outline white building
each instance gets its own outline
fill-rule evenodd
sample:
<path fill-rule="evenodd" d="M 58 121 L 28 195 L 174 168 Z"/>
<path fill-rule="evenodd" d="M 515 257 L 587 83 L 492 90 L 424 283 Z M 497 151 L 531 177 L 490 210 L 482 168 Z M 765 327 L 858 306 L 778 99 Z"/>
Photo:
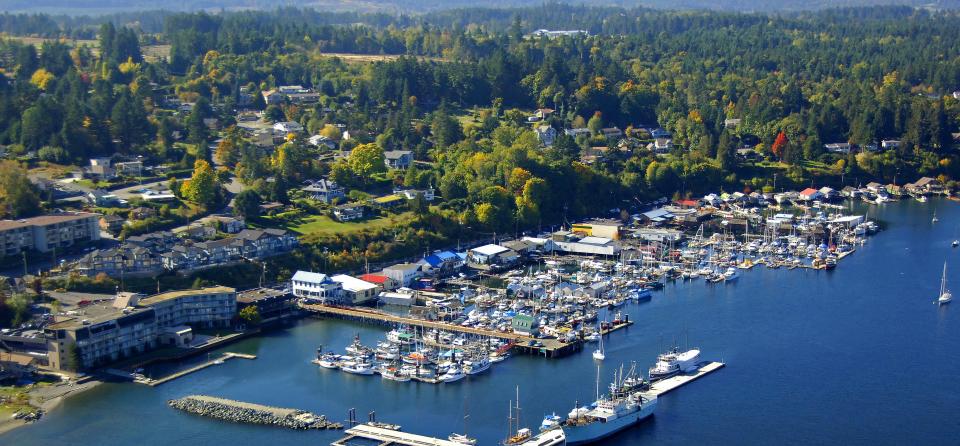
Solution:
<path fill-rule="evenodd" d="M 341 274 L 330 277 L 332 281 L 339 283 L 342 289 L 341 294 L 341 302 L 355 305 L 367 303 L 377 297 L 379 286 L 375 284 L 347 275 Z"/>
<path fill-rule="evenodd" d="M 278 122 L 274 124 L 273 128 L 275 132 L 284 135 L 294 133 L 300 133 L 304 130 L 303 126 L 296 122 L 285 121 L 287 122 Z"/>
<path fill-rule="evenodd" d="M 330 277 L 325 274 L 305 271 L 300 270 L 295 273 L 291 280 L 291 285 L 295 296 L 319 303 L 339 303 L 342 295 L 342 287 L 341 283 L 333 281 Z"/>
<path fill-rule="evenodd" d="M 413 263 L 402 263 L 387 267 L 382 270 L 381 274 L 394 280 L 399 286 L 404 287 L 409 286 L 411 282 L 420 277 L 421 273 L 421 265 Z"/>

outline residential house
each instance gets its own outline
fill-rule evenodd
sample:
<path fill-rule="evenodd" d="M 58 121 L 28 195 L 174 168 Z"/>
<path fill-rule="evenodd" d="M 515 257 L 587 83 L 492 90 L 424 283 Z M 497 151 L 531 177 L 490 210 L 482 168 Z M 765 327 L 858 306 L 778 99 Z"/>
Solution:
<path fill-rule="evenodd" d="M 216 236 L 216 228 L 196 222 L 186 226 L 176 228 L 171 231 L 180 238 L 198 240 L 210 239 Z"/>
<path fill-rule="evenodd" d="M 657 138 L 646 147 L 655 154 L 660 155 L 665 155 L 670 153 L 673 148 L 672 139 L 668 138 Z"/>
<path fill-rule="evenodd" d="M 143 220 L 157 216 L 157 213 L 155 209 L 148 207 L 141 207 L 132 208 L 129 213 L 129 218 L 136 220 Z"/>
<path fill-rule="evenodd" d="M 565 129 L 564 132 L 565 135 L 575 138 L 582 135 L 589 136 L 591 135 L 591 131 L 587 128 L 573 128 L 569 129 Z"/>
<path fill-rule="evenodd" d="M 313 181 L 309 180 L 305 182 L 305 186 L 301 188 L 310 198 L 328 204 L 339 199 L 341 200 L 347 198 L 344 189 L 331 180 L 325 179 L 321 179 Z"/>
<path fill-rule="evenodd" d="M 98 189 L 90 191 L 87 195 L 87 200 L 91 205 L 99 207 L 119 207 L 127 204 L 126 200 L 121 200 L 117 195 Z"/>
<path fill-rule="evenodd" d="M 260 212 L 264 214 L 268 214 L 268 215 L 282 211 L 285 207 L 285 205 L 281 203 L 277 202 L 269 202 L 265 203 L 262 203 L 259 207 Z"/>
<path fill-rule="evenodd" d="M 754 148 L 750 147 L 743 147 L 738 149 L 737 150 L 737 156 L 742 159 L 750 161 L 759 159 L 759 155 Z"/>
<path fill-rule="evenodd" d="M 384 152 L 386 166 L 392 169 L 407 169 L 413 161 L 413 155 L 411 151 L 405 150 L 392 150 Z"/>
<path fill-rule="evenodd" d="M 79 259 L 73 266 L 74 271 L 90 276 L 94 276 L 101 273 L 114 277 L 124 274 L 131 275 L 154 274 L 162 270 L 162 259 L 148 249 L 125 245 L 118 248 L 95 250 L 88 253 Z"/>
<path fill-rule="evenodd" d="M 355 203 L 353 204 L 342 205 L 333 208 L 331 212 L 334 219 L 341 222 L 351 221 L 361 219 L 364 217 L 364 205 L 359 203 Z"/>
<path fill-rule="evenodd" d="M 112 233 L 116 233 L 120 231 L 123 227 L 125 219 L 117 215 L 108 215 L 101 216 L 99 223 L 100 228 L 105 231 Z"/>
<path fill-rule="evenodd" d="M 141 177 L 144 169 L 142 161 L 136 160 L 138 161 L 119 162 L 114 164 L 115 171 L 119 175 L 135 177 Z"/>
<path fill-rule="evenodd" d="M 840 193 L 834 189 L 826 186 L 823 187 L 818 190 L 823 196 L 823 200 L 832 200 L 838 198 L 840 195 Z"/>
<path fill-rule="evenodd" d="M 871 182 L 866 185 L 866 189 L 870 192 L 876 194 L 881 193 L 881 192 L 885 193 L 887 192 L 885 186 L 879 183 L 875 182 Z"/>
<path fill-rule="evenodd" d="M 268 228 L 269 229 L 245 229 L 236 234 L 235 238 L 244 241 L 243 254 L 246 259 L 259 259 L 288 252 L 295 248 L 298 243 L 298 239 L 285 230 Z"/>
<path fill-rule="evenodd" d="M 549 118 L 554 112 L 554 110 L 549 108 L 539 108 L 535 113 L 536 116 L 542 120 L 545 119 Z"/>
<path fill-rule="evenodd" d="M 158 231 L 151 233 L 129 237 L 124 241 L 127 244 L 144 248 L 156 253 L 160 253 L 168 251 L 181 241 L 172 232 L 166 231 Z"/>
<path fill-rule="evenodd" d="M 198 220 L 198 223 L 209 226 L 213 226 L 221 232 L 232 234 L 237 233 L 246 228 L 246 222 L 241 218 L 225 215 L 211 215 Z"/>
<path fill-rule="evenodd" d="M 449 251 L 439 251 L 425 257 L 420 263 L 424 265 L 423 269 L 433 274 L 441 277 L 450 275 L 458 271 L 464 266 L 464 262 L 456 253 Z"/>
<path fill-rule="evenodd" d="M 552 127 L 548 125 L 541 125 L 536 128 L 536 134 L 539 142 L 544 146 L 548 147 L 552 146 L 557 136 L 557 131 Z"/>
<path fill-rule="evenodd" d="M 409 200 L 415 199 L 417 195 L 421 195 L 425 201 L 432 202 L 435 198 L 435 190 L 431 187 L 427 189 L 394 189 L 394 193 L 401 195 L 405 198 Z"/>
<path fill-rule="evenodd" d="M 273 105 L 282 103 L 284 99 L 284 95 L 279 92 L 275 90 L 268 90 L 261 93 L 263 97 L 264 101 L 268 105 Z"/>
<path fill-rule="evenodd" d="M 87 167 L 86 172 L 89 176 L 103 180 L 113 180 L 116 176 L 116 170 L 111 166 L 112 162 L 112 158 L 108 157 L 102 157 L 100 158 L 91 158 L 89 167 Z"/>
<path fill-rule="evenodd" d="M 880 145 L 883 150 L 894 150 L 898 149 L 901 145 L 901 140 L 882 140 Z"/>
<path fill-rule="evenodd" d="M 741 121 L 741 119 L 737 118 L 729 118 L 724 120 L 724 127 L 727 128 L 735 128 L 740 125 Z"/>
<path fill-rule="evenodd" d="M 619 139 L 624 135 L 622 130 L 615 126 L 608 128 L 601 128 L 600 133 L 605 139 Z"/>
<path fill-rule="evenodd" d="M 662 128 L 655 128 L 650 131 L 651 138 L 655 139 L 660 138 L 673 138 L 670 132 Z"/>
<path fill-rule="evenodd" d="M 331 150 L 335 150 L 337 147 L 337 143 L 332 139 L 328 137 L 321 135 L 314 135 L 309 138 L 308 141 L 311 145 L 318 147 L 325 147 Z"/>
<path fill-rule="evenodd" d="M 274 133 L 282 136 L 290 134 L 300 133 L 304 131 L 304 129 L 302 125 L 296 122 L 288 121 L 274 123 L 273 127 Z"/>
<path fill-rule="evenodd" d="M 849 143 L 832 143 L 828 144 L 823 145 L 827 151 L 832 153 L 845 154 L 849 154 L 853 150 L 853 146 Z"/>

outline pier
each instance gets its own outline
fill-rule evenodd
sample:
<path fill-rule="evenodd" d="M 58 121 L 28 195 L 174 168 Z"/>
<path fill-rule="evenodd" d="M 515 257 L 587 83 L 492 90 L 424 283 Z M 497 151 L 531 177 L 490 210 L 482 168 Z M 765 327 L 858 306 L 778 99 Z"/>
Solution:
<path fill-rule="evenodd" d="M 152 387 L 160 385 L 214 365 L 218 365 L 229 359 L 238 358 L 251 360 L 256 359 L 255 355 L 228 352 L 218 358 L 210 360 L 196 366 L 174 373 L 158 379 L 154 379 L 143 377 L 134 378 L 134 382 L 147 385 Z"/>
<path fill-rule="evenodd" d="M 381 446 L 393 445 L 412 446 L 463 446 L 462 444 L 443 439 L 402 432 L 373 426 L 366 424 L 359 424 L 345 431 L 346 437 L 331 443 L 331 446 L 347 446 L 351 445 L 351 440 L 358 439 L 366 440 L 368 445 L 370 441 L 375 441 Z"/>
<path fill-rule="evenodd" d="M 524 353 L 540 355 L 550 358 L 558 358 L 582 350 L 583 341 L 579 340 L 567 344 L 555 338 L 546 338 L 540 339 L 532 336 L 511 332 L 481 329 L 438 321 L 432 321 L 396 315 L 368 308 L 344 307 L 301 303 L 300 307 L 306 311 L 320 316 L 337 318 L 381 325 L 406 325 L 502 339 L 510 341 L 515 344 L 513 348 Z M 633 321 L 624 321 L 618 324 L 612 325 L 602 331 L 604 335 L 632 325 Z"/>
<path fill-rule="evenodd" d="M 726 365 L 720 362 L 708 362 L 699 366 L 697 371 L 691 374 L 685 374 L 677 375 L 657 381 L 650 385 L 649 393 L 659 396 L 672 391 L 719 369 Z"/>

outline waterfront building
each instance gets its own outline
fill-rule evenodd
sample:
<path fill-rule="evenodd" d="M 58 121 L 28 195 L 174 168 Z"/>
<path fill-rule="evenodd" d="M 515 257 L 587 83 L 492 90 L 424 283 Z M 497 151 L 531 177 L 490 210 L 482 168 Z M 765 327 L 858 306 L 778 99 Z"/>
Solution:
<path fill-rule="evenodd" d="M 622 229 L 622 225 L 620 221 L 616 220 L 604 220 L 599 219 L 586 222 L 573 224 L 571 227 L 571 232 L 586 236 L 596 236 L 609 238 L 615 240 L 619 240 Z"/>
<path fill-rule="evenodd" d="M 508 265 L 514 263 L 518 260 L 518 256 L 516 252 L 506 247 L 494 244 L 489 244 L 468 250 L 468 259 L 471 264 L 478 265 Z"/>
<path fill-rule="evenodd" d="M 411 282 L 421 277 L 421 265 L 413 263 L 402 263 L 383 268 L 381 274 L 390 278 L 399 286 L 404 287 L 409 286 Z"/>
<path fill-rule="evenodd" d="M 238 314 L 245 308 L 253 306 L 261 316 L 261 324 L 269 324 L 277 322 L 295 315 L 297 311 L 296 303 L 292 292 L 270 288 L 257 288 L 250 290 L 238 293 L 237 298 L 237 310 Z"/>
<path fill-rule="evenodd" d="M 341 303 L 356 305 L 367 303 L 377 297 L 379 286 L 345 274 L 331 276 L 331 280 L 341 285 Z"/>
<path fill-rule="evenodd" d="M 169 327 L 187 325 L 196 326 L 202 328 L 228 327 L 236 313 L 236 290 L 229 287 L 218 286 L 192 290 L 174 291 L 155 295 L 142 299 L 138 302 L 138 306 L 150 307 L 155 309 L 158 324 L 162 327 Z"/>
<path fill-rule="evenodd" d="M 291 285 L 294 295 L 297 297 L 324 304 L 332 303 L 336 304 L 340 303 L 342 290 L 341 284 L 332 280 L 327 274 L 298 270 L 291 279 Z"/>

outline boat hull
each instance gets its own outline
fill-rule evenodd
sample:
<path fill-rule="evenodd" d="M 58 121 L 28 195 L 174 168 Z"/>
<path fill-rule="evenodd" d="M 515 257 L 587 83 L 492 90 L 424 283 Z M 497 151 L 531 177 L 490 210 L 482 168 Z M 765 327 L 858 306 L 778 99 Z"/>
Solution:
<path fill-rule="evenodd" d="M 581 426 L 564 426 L 563 430 L 565 434 L 567 446 L 590 444 L 618 433 L 632 426 L 653 415 L 655 411 L 657 403 L 655 401 L 646 404 L 640 409 L 632 413 L 604 423 L 596 422 Z"/>

